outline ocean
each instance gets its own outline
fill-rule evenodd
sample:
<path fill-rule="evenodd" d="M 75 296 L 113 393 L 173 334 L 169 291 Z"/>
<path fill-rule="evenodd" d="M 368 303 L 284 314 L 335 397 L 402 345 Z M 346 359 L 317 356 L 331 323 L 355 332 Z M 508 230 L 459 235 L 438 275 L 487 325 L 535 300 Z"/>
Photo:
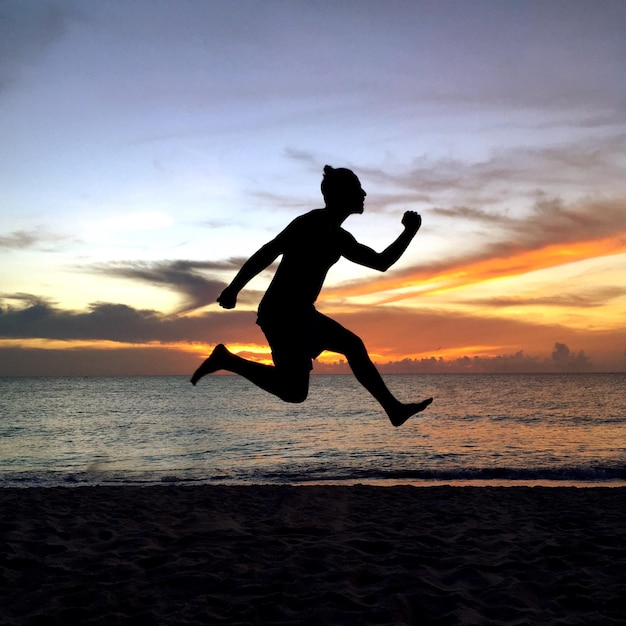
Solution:
<path fill-rule="evenodd" d="M 626 486 L 626 374 L 464 374 L 392 375 L 384 377 L 392 391 L 403 401 L 416 401 L 433 395 L 434 404 L 396 430 L 374 400 L 348 375 L 313 375 L 309 399 L 303 404 L 285 404 L 236 376 L 207 376 L 194 388 L 185 376 L 144 377 L 0 378 L 0 486 L 30 486 L 144 484 L 299 484 L 530 485 Z"/>

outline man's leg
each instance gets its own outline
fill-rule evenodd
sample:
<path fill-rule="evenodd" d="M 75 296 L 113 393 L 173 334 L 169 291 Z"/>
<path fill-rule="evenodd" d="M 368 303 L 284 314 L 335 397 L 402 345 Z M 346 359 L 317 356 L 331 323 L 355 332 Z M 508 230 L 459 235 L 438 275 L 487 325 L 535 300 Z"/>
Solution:
<path fill-rule="evenodd" d="M 316 330 L 319 332 L 323 349 L 341 354 L 345 356 L 356 378 L 382 406 L 394 426 L 400 426 L 411 416 L 422 411 L 432 402 L 432 397 L 417 403 L 403 404 L 390 392 L 368 354 L 363 342 L 358 336 L 328 317 L 318 313 L 319 318 Z"/>
<path fill-rule="evenodd" d="M 222 344 L 218 344 L 211 355 L 207 358 L 191 377 L 191 383 L 195 386 L 199 379 L 206 375 L 221 370 L 225 370 L 242 376 L 257 386 L 287 402 L 299 403 L 304 401 L 308 395 L 309 379 L 309 371 L 302 368 L 279 368 L 270 365 L 266 365 L 245 359 L 231 352 Z"/>

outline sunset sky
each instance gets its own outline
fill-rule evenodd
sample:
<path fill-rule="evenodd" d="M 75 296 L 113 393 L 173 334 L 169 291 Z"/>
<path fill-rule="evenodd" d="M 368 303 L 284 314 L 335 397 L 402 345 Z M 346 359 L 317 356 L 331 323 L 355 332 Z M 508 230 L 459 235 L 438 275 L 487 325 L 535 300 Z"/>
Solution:
<path fill-rule="evenodd" d="M 238 0 L 31 1 L 4 0 L 0 4 L 0 375 L 189 374 L 218 341 L 254 358 L 267 359 L 267 345 L 255 321 L 255 308 L 272 272 L 263 273 L 242 292 L 237 310 L 224 312 L 214 300 L 246 258 L 301 213 L 323 205 L 319 189 L 324 164 L 353 168 L 368 193 L 364 215 L 350 217 L 344 225 L 360 241 L 380 251 L 400 233 L 402 212 L 416 209 L 423 217 L 423 227 L 403 258 L 385 274 L 340 261 L 331 271 L 317 306 L 362 336 L 374 359 L 387 371 L 626 371 L 626 3 L 621 0 L 492 1 Z M 336 355 L 324 355 L 315 371 L 331 371 Z"/>

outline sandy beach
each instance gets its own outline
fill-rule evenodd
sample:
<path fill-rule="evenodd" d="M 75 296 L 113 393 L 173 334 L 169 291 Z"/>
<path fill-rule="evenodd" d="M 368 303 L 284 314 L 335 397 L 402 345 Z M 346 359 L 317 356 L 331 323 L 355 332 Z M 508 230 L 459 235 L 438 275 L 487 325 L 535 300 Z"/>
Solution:
<path fill-rule="evenodd" d="M 0 624 L 10 624 L 454 624 L 626 624 L 626 490 L 621 488 L 494 488 L 326 486 L 295 487 L 166 486 L 0 489 Z"/>

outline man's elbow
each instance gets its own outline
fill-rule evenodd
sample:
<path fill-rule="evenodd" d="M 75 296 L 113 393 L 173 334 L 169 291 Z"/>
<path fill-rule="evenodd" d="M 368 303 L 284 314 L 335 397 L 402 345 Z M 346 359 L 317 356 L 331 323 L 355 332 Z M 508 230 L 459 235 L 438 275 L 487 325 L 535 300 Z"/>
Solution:
<path fill-rule="evenodd" d="M 398 260 L 399 256 L 392 254 L 381 253 L 377 260 L 377 269 L 382 272 L 386 271 L 394 265 Z"/>
<path fill-rule="evenodd" d="M 370 266 L 374 269 L 381 272 L 386 272 L 393 264 L 394 263 L 384 260 L 378 260 Z"/>

